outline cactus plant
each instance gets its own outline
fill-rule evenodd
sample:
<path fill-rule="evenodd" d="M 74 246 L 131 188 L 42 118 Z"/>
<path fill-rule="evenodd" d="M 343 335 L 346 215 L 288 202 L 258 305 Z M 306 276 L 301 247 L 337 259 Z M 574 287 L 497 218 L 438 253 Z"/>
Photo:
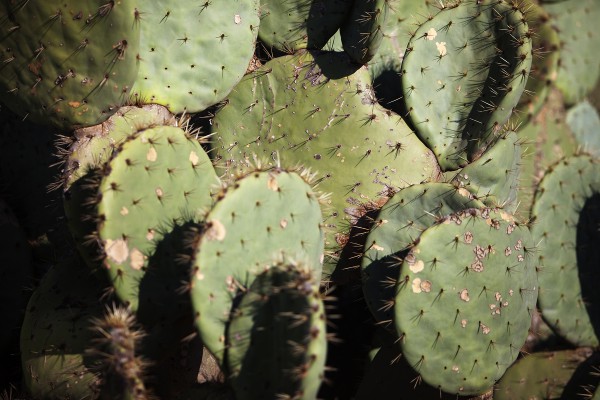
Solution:
<path fill-rule="evenodd" d="M 140 36 L 136 19 L 135 5 L 133 1 L 51 1 L 3 2 L 0 9 L 0 25 L 2 30 L 3 66 L 0 74 L 1 100 L 13 111 L 34 121 L 49 124 L 66 129 L 76 126 L 95 125 L 105 120 L 128 100 L 130 88 L 137 74 L 136 57 Z"/>
<path fill-rule="evenodd" d="M 376 104 L 367 70 L 351 63 L 346 55 L 337 53 L 301 53 L 296 55 L 274 59 L 242 81 L 229 101 L 217 114 L 213 123 L 214 133 L 211 144 L 213 150 L 212 157 L 218 161 L 216 168 L 232 171 L 248 163 L 254 153 L 274 164 L 291 167 L 299 164 L 318 172 L 317 179 L 320 190 L 332 194 L 326 211 L 325 222 L 330 230 L 326 240 L 326 273 L 331 273 L 337 261 L 338 251 L 348 234 L 348 227 L 354 217 L 346 212 L 347 208 L 368 201 L 377 202 L 399 188 L 429 180 L 437 180 L 439 168 L 431 151 L 426 148 L 399 117 L 386 111 Z M 354 174 L 346 173 L 350 167 Z"/>
<path fill-rule="evenodd" d="M 274 262 L 291 257 L 310 266 L 319 280 L 323 255 L 323 235 L 319 197 L 305 180 L 308 174 L 301 175 L 280 169 L 251 172 L 235 181 L 220 194 L 217 202 L 205 217 L 205 225 L 195 242 L 190 282 L 192 303 L 196 318 L 195 322 L 204 343 L 222 365 L 226 359 L 226 328 L 229 315 L 234 309 L 236 296 L 246 291 L 258 274 Z"/>
<path fill-rule="evenodd" d="M 537 264 L 540 286 L 539 302 L 543 317 L 552 328 L 572 343 L 582 346 L 598 346 L 598 338 L 596 331 L 599 321 L 596 291 L 594 285 L 596 258 L 593 248 L 597 234 L 597 227 L 593 225 L 597 214 L 596 205 L 600 184 L 597 179 L 600 172 L 597 160 L 587 155 L 580 155 L 562 159 L 548 170 L 537 189 L 531 215 L 535 222 L 532 227 L 532 234 L 535 240 L 540 243 Z"/>
<path fill-rule="evenodd" d="M 528 228 L 515 222 L 511 216 L 501 211 L 470 209 L 447 217 L 441 222 L 425 230 L 404 260 L 400 269 L 397 294 L 394 303 L 394 321 L 404 357 L 428 384 L 449 393 L 463 395 L 480 394 L 492 387 L 519 354 L 519 349 L 526 339 L 538 293 L 537 275 L 534 263 L 534 243 Z"/>
<path fill-rule="evenodd" d="M 600 10 L 595 0 L 262 0 L 185 0 L 147 4 L 140 1 L 6 0 L 0 4 L 3 62 L 0 67 L 1 122 L 0 195 L 13 210 L 18 223 L 6 223 L 4 255 L 10 275 L 3 281 L 4 321 L 15 334 L 22 316 L 23 285 L 36 286 L 21 327 L 20 348 L 3 347 L 0 395 L 30 399 L 109 398 L 168 399 L 297 398 L 497 399 L 538 397 L 593 398 L 598 386 L 598 255 L 594 245 L 600 240 L 597 172 L 599 67 L 593 22 Z M 562 354 L 578 355 L 576 371 L 554 369 Z M 32 265 L 36 279 L 22 283 Z"/>
<path fill-rule="evenodd" d="M 505 1 L 469 1 L 453 3 L 443 8 L 432 18 L 422 23 L 414 33 L 402 62 L 402 82 L 405 106 L 410 123 L 422 139 L 434 152 L 444 170 L 456 169 L 479 157 L 487 147 L 497 141 L 502 125 L 508 120 L 524 89 L 531 66 L 531 39 L 525 19 L 520 9 Z"/>

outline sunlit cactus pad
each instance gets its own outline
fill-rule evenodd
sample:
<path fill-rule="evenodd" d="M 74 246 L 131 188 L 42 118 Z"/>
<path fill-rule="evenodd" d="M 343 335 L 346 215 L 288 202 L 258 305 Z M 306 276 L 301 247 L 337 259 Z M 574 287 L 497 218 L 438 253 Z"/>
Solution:
<path fill-rule="evenodd" d="M 400 272 L 399 287 L 394 306 L 394 321 L 404 357 L 428 384 L 451 394 L 481 394 L 490 388 L 517 357 L 526 338 L 537 299 L 538 287 L 534 253 L 535 247 L 528 228 L 517 223 L 507 214 L 501 211 L 471 209 L 451 216 L 425 231 L 404 261 Z"/>

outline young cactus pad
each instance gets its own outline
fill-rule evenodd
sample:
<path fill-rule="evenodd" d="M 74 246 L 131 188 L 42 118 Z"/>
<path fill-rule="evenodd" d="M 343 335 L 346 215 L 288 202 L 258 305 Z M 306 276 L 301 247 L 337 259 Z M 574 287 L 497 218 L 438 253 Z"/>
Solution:
<path fill-rule="evenodd" d="M 407 116 L 420 137 L 435 153 L 443 170 L 456 169 L 477 158 L 491 144 L 497 140 L 503 124 L 508 120 L 524 89 L 531 65 L 531 43 L 529 30 L 521 11 L 505 0 L 466 0 L 444 8 L 436 15 L 419 26 L 412 37 L 402 64 L 402 83 Z"/>
<path fill-rule="evenodd" d="M 192 2 L 176 0 L 177 1 L 145 1 L 139 5 L 140 21 L 140 51 L 138 56 L 139 74 L 131 91 L 136 101 L 162 104 L 174 113 L 201 111 L 221 101 L 242 78 L 252 58 L 259 29 L 259 19 L 258 0 L 217 0 Z"/>
<path fill-rule="evenodd" d="M 129 91 L 137 74 L 136 57 L 139 41 L 139 32 L 135 19 L 135 2 L 130 0 L 120 1 L 36 0 L 32 1 L 5 1 L 0 4 L 0 28 L 2 33 L 0 41 L 3 51 L 3 66 L 0 72 L 0 99 L 16 113 L 38 122 L 68 129 L 77 126 L 88 126 L 97 124 L 105 120 L 129 99 Z"/>
<path fill-rule="evenodd" d="M 369 232 L 366 242 L 366 247 L 362 262 L 363 289 L 367 303 L 376 320 L 392 324 L 393 304 L 393 299 L 397 290 L 396 286 L 402 259 L 411 247 L 418 239 L 422 232 L 446 216 L 456 212 L 471 208 L 484 208 L 483 203 L 475 199 L 466 189 L 458 189 L 453 185 L 445 183 L 428 183 L 414 185 L 400 190 L 382 207 L 376 218 L 373 229 Z"/>
<path fill-rule="evenodd" d="M 224 359 L 226 323 L 233 309 L 235 297 L 252 284 L 254 277 L 278 260 L 292 258 L 312 267 L 315 278 L 320 279 L 321 267 L 323 256 L 323 241 L 322 218 L 318 196 L 304 178 L 296 173 L 274 169 L 267 171 L 251 173 L 229 185 L 206 217 L 205 227 L 196 245 L 191 280 L 191 297 L 196 316 L 195 322 L 205 346 L 223 363 Z"/>
<path fill-rule="evenodd" d="M 567 157 L 550 168 L 538 186 L 531 214 L 533 221 L 532 234 L 539 245 L 538 261 L 540 289 L 539 304 L 544 320 L 560 335 L 577 346 L 597 346 L 599 342 L 597 332 L 600 322 L 599 302 L 597 286 L 598 244 L 598 200 L 600 196 L 600 163 L 588 155 Z"/>
<path fill-rule="evenodd" d="M 177 127 L 156 127 L 139 132 L 134 138 L 123 143 L 113 154 L 112 158 L 103 169 L 103 176 L 98 189 L 97 206 L 98 234 L 104 255 L 104 266 L 113 283 L 117 296 L 130 305 L 133 310 L 137 309 L 140 282 L 148 266 L 148 262 L 165 231 L 178 224 L 199 218 L 212 203 L 211 190 L 219 183 L 210 161 L 199 143 Z M 181 279 L 186 279 L 184 271 Z"/>
<path fill-rule="evenodd" d="M 324 376 L 325 358 L 327 351 L 326 324 L 323 302 L 319 293 L 319 281 L 310 267 L 306 267 L 292 263 L 278 263 L 258 275 L 247 289 L 234 312 L 228 328 L 227 366 L 230 374 L 230 380 L 238 400 L 269 399 L 280 398 L 315 399 Z"/>
<path fill-rule="evenodd" d="M 480 394 L 491 388 L 518 356 L 520 348 L 526 340 L 531 322 L 531 314 L 535 308 L 538 290 L 533 241 L 528 228 L 518 224 L 506 213 L 489 209 L 477 210 L 471 209 L 451 216 L 425 231 L 405 258 L 401 268 L 398 289 L 394 307 L 394 321 L 404 357 L 428 384 L 451 394 Z"/>

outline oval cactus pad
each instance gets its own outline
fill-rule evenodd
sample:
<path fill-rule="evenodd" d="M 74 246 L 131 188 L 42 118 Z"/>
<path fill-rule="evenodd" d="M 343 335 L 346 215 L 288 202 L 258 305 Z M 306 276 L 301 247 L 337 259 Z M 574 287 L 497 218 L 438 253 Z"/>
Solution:
<path fill-rule="evenodd" d="M 395 300 L 395 323 L 404 357 L 428 384 L 451 394 L 479 394 L 488 390 L 514 361 L 527 337 L 538 291 L 533 242 L 529 229 L 516 223 L 509 215 L 499 211 L 471 209 L 451 216 L 424 232 L 401 266 L 398 293 Z"/>
<path fill-rule="evenodd" d="M 320 278 L 324 241 L 321 212 L 318 197 L 303 177 L 298 174 L 275 170 L 252 173 L 234 182 L 225 192 L 206 217 L 206 226 L 197 244 L 191 280 L 192 292 L 192 304 L 196 312 L 196 323 L 205 346 L 222 362 L 225 343 L 225 324 L 233 310 L 236 295 L 244 292 L 252 283 L 254 277 L 277 261 L 294 259 L 313 267 L 315 276 Z"/>
<path fill-rule="evenodd" d="M 540 289 L 539 304 L 544 320 L 560 335 L 578 346 L 598 346 L 598 338 L 594 328 L 594 323 L 597 329 L 600 322 L 600 315 L 598 307 L 598 254 L 596 250 L 598 245 L 597 223 L 598 219 L 598 199 L 600 191 L 600 167 L 598 161 L 587 155 L 567 157 L 551 167 L 540 183 L 537 190 L 531 214 L 535 221 L 532 230 L 533 238 L 540 243 L 538 258 Z"/>
<path fill-rule="evenodd" d="M 2 32 L 0 41 L 3 51 L 0 73 L 0 99 L 16 113 L 30 118 L 34 121 L 68 129 L 77 126 L 95 125 L 105 120 L 128 100 L 130 88 L 137 74 L 136 58 L 140 35 L 135 22 L 135 5 L 133 1 L 45 0 L 41 1 L 5 1 L 0 4 L 0 28 Z"/>
<path fill-rule="evenodd" d="M 219 182 L 210 161 L 199 143 L 179 128 L 163 126 L 144 130 L 131 139 L 123 143 L 103 169 L 105 175 L 100 184 L 99 191 L 101 198 L 97 206 L 99 220 L 98 233 L 105 255 L 104 264 L 119 297 L 130 304 L 133 310 L 137 310 L 140 279 L 144 276 L 149 259 L 166 230 L 188 219 L 199 218 L 211 204 L 211 188 Z"/>

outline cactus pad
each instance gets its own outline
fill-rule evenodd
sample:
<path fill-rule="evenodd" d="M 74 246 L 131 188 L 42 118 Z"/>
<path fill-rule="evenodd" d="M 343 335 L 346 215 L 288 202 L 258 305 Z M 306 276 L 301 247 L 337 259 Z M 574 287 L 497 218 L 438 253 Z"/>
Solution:
<path fill-rule="evenodd" d="M 0 8 L 1 44 L 3 51 L 3 65 L 0 71 L 1 100 L 16 113 L 38 122 L 69 129 L 75 126 L 95 125 L 105 120 L 129 99 L 129 91 L 137 74 L 136 57 L 139 40 L 133 1 L 96 1 L 51 0 L 47 1 L 18 1 L 2 2 Z"/>
<path fill-rule="evenodd" d="M 103 168 L 103 176 L 98 189 L 97 206 L 98 236 L 104 255 L 104 266 L 114 284 L 116 293 L 122 300 L 128 302 L 133 310 L 137 310 L 140 281 L 148 267 L 149 260 L 165 232 L 186 221 L 198 219 L 212 203 L 211 190 L 218 181 L 210 160 L 198 142 L 179 128 L 166 126 L 143 130 L 121 145 L 113 154 L 110 161 Z M 185 279 L 187 271 L 179 271 L 180 279 Z"/>
<path fill-rule="evenodd" d="M 221 101 L 242 78 L 252 58 L 259 29 L 259 19 L 258 0 L 213 0 L 192 3 L 182 1 L 156 2 L 148 1 L 140 5 L 139 11 L 141 15 L 140 30 L 139 74 L 131 91 L 137 101 L 162 104 L 175 114 L 186 112 L 192 113 L 201 111 Z"/>
<path fill-rule="evenodd" d="M 508 1 L 481 1 L 470 0 L 450 5 L 419 26 L 412 38 L 402 64 L 402 83 L 406 108 L 410 122 L 422 139 L 434 152 L 444 170 L 456 169 L 479 157 L 486 148 L 498 139 L 501 127 L 509 118 L 525 87 L 532 61 L 530 35 L 523 14 Z"/>
<path fill-rule="evenodd" d="M 405 258 L 400 271 L 399 288 L 394 307 L 395 323 L 404 357 L 428 384 L 451 394 L 481 394 L 490 388 L 518 356 L 520 348 L 526 340 L 537 298 L 538 288 L 535 266 L 534 246 L 529 229 L 514 222 L 511 216 L 501 211 L 471 209 L 451 216 L 425 231 Z"/>
<path fill-rule="evenodd" d="M 597 330 L 600 323 L 600 306 L 596 284 L 598 277 L 598 256 L 596 251 L 599 239 L 597 230 L 598 212 L 598 199 L 600 191 L 600 166 L 597 161 L 586 155 L 566 157 L 550 168 L 540 183 L 536 193 L 531 215 L 534 220 L 532 231 L 535 240 L 540 243 L 538 264 L 540 285 L 539 304 L 544 320 L 560 335 L 576 345 L 583 346 L 598 346 Z"/>

